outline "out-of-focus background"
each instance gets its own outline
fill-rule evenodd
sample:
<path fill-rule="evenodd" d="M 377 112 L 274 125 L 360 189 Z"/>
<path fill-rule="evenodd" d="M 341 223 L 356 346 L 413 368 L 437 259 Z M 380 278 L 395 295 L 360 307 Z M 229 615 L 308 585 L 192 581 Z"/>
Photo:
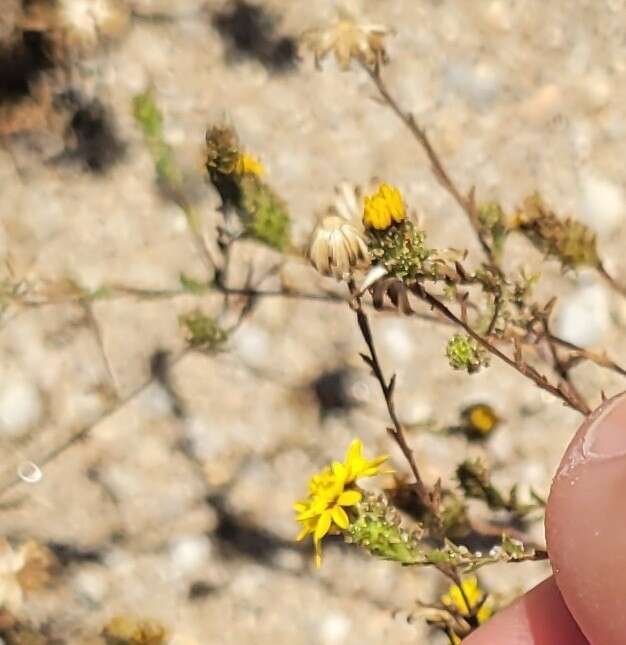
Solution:
<path fill-rule="evenodd" d="M 314 570 L 309 545 L 296 543 L 291 503 L 304 492 L 308 476 L 359 436 L 370 454 L 389 453 L 399 472 L 406 467 L 385 433 L 386 415 L 376 384 L 358 359 L 363 345 L 347 305 L 265 297 L 218 354 L 188 353 L 172 364 L 167 388 L 151 377 L 167 357 L 174 360 L 186 346 L 177 316 L 198 307 L 214 316 L 223 304 L 219 294 L 71 299 L 75 285 L 93 291 L 111 285 L 150 290 L 180 290 L 180 274 L 206 280 L 206 270 L 181 210 L 157 189 L 152 159 L 133 117 L 133 97 L 150 86 L 164 118 L 164 134 L 185 173 L 188 191 L 210 239 L 219 216 L 219 198 L 203 176 L 203 141 L 207 125 L 227 119 L 268 170 L 268 180 L 290 205 L 295 243 L 302 245 L 342 179 L 362 185 L 375 175 L 397 184 L 421 218 L 433 246 L 478 249 L 463 215 L 433 179 L 423 155 L 392 114 L 377 101 L 364 71 L 341 72 L 331 60 L 317 71 L 309 57 L 297 58 L 300 32 L 334 18 L 333 1 L 130 0 L 117 6 L 106 0 L 61 0 L 70 29 L 42 3 L 30 11 L 28 27 L 19 27 L 21 0 L 2 0 L 0 23 L 0 251 L 2 266 L 0 340 L 0 534 L 16 545 L 30 538 L 52 549 L 60 565 L 50 588 L 26 595 L 16 611 L 24 621 L 43 626 L 62 643 L 88 643 L 116 613 L 151 618 L 165 625 L 177 645 L 443 643 L 418 617 L 418 603 L 435 600 L 446 587 L 436 572 L 399 568 L 330 540 L 320 572 Z M 608 269 L 625 279 L 626 6 L 623 0 L 530 1 L 370 0 L 355 7 L 363 20 L 393 27 L 386 78 L 399 100 L 423 124 L 460 184 L 513 209 L 533 189 L 595 229 Z M 380 314 L 373 323 L 384 367 L 397 373 L 398 408 L 426 480 L 450 482 L 454 465 L 469 455 L 484 455 L 502 486 L 516 482 L 545 494 L 562 451 L 575 429 L 579 418 L 498 362 L 472 378 L 451 371 L 445 359 L 446 327 Z M 547 276 L 539 295 L 558 292 L 557 331 L 567 340 L 626 359 L 626 304 L 591 275 L 561 276 L 559 268 L 519 241 L 508 256 Z M 504 421 L 483 446 L 419 428 L 458 423 L 462 408 L 473 401 L 491 404 Z M 481 577 L 486 588 L 505 599 L 532 586 L 549 571 L 543 563 L 489 567 Z M 270 268 L 280 257 L 248 241 L 234 252 L 232 280 L 242 285 L 247 263 Z M 610 396 L 623 386 L 608 372 L 587 366 L 573 375 L 596 404 L 602 389 Z M 281 268 L 282 282 L 304 289 L 339 289 L 294 259 Z M 47 464 L 42 461 L 83 427 L 91 429 Z M 5 602 L 2 579 L 12 568 L 6 557 L 0 561 L 0 605 Z M 51 58 L 44 34 L 55 33 L 56 58 Z M 541 543 L 543 526 L 536 524 L 531 535 Z"/>

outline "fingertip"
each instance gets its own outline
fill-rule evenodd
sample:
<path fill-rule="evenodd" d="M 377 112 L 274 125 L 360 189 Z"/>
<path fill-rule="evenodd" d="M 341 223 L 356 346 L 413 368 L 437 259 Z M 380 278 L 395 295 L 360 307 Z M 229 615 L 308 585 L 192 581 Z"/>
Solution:
<path fill-rule="evenodd" d="M 623 591 L 626 574 L 626 524 L 624 518 L 626 504 L 626 395 L 621 395 L 606 402 L 586 420 L 572 441 L 562 461 L 552 486 L 546 513 L 546 535 L 549 553 L 558 586 L 569 609 L 589 641 L 606 645 L 622 645 L 626 640 L 626 597 Z"/>
<path fill-rule="evenodd" d="M 514 603 L 494 616 L 491 620 L 463 641 L 464 645 L 588 645 L 588 641 L 583 636 L 565 605 L 554 580 L 551 576 Z"/>

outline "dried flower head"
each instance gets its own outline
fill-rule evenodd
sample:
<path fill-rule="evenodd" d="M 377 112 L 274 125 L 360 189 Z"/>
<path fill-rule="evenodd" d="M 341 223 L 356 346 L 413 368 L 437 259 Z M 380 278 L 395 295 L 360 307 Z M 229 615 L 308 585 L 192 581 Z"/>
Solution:
<path fill-rule="evenodd" d="M 539 194 L 535 193 L 525 199 L 523 205 L 516 213 L 512 223 L 513 228 L 523 233 L 535 247 L 549 256 L 557 258 L 565 269 L 573 269 L 583 266 L 598 268 L 600 263 L 596 245 L 596 236 L 590 229 L 581 223 L 571 219 L 560 219 L 553 211 L 548 208 Z"/>
<path fill-rule="evenodd" d="M 405 220 L 406 216 L 406 210 L 402 195 L 398 188 L 383 182 L 374 194 L 365 197 L 364 206 L 363 223 L 368 228 L 378 230 L 385 230 L 394 224 L 398 224 Z"/>
<path fill-rule="evenodd" d="M 233 128 L 223 125 L 216 125 L 208 129 L 206 133 L 206 166 L 209 172 L 218 172 L 225 175 L 229 175 L 233 173 L 237 167 L 240 159 L 240 147 L 237 134 Z"/>
<path fill-rule="evenodd" d="M 373 68 L 389 61 L 384 43 L 385 37 L 391 33 L 390 29 L 382 25 L 374 24 L 358 23 L 354 17 L 345 10 L 340 10 L 338 15 L 334 22 L 326 27 L 310 29 L 303 33 L 301 39 L 303 43 L 314 55 L 317 66 L 329 53 L 333 53 L 338 63 L 343 70 L 348 69 L 351 61 L 353 60 Z"/>
<path fill-rule="evenodd" d="M 361 221 L 363 210 L 363 196 L 361 188 L 357 185 L 352 184 L 346 181 L 341 181 L 335 188 L 335 198 L 332 204 L 329 208 L 329 214 L 337 215 L 354 224 Z"/>
<path fill-rule="evenodd" d="M 12 547 L 5 538 L 0 543 L 0 610 L 6 610 L 13 614 L 17 613 L 22 605 L 25 592 L 34 591 L 42 588 L 48 584 L 55 561 L 54 556 L 47 548 L 33 541 L 28 541 L 16 548 Z"/>
<path fill-rule="evenodd" d="M 333 215 L 329 215 L 323 218 L 313 233 L 308 254 L 313 265 L 322 275 L 333 276 L 340 281 L 351 274 L 354 269 L 366 268 L 369 263 L 369 254 L 365 240 L 357 228 L 341 217 Z"/>
<path fill-rule="evenodd" d="M 82 52 L 92 49 L 104 41 L 115 39 L 123 33 L 130 24 L 130 9 L 125 0 L 58 0 L 51 2 L 44 0 L 34 0 L 28 3 L 24 23 L 25 28 L 47 33 L 54 53 L 62 58 L 76 49 Z"/>
<path fill-rule="evenodd" d="M 297 522 L 303 526 L 296 539 L 301 540 L 312 533 L 315 549 L 315 561 L 318 568 L 321 563 L 321 541 L 327 534 L 345 531 L 350 525 L 350 518 L 345 509 L 353 507 L 361 501 L 362 493 L 355 485 L 359 479 L 376 476 L 382 472 L 381 467 L 388 456 L 379 456 L 369 460 L 363 456 L 363 445 L 359 439 L 355 439 L 349 446 L 344 462 L 334 462 L 309 479 L 309 494 L 307 498 L 294 504 Z"/>
<path fill-rule="evenodd" d="M 471 460 L 467 459 L 457 467 L 456 476 L 459 483 L 464 492 L 466 497 L 476 499 L 483 500 L 491 509 L 500 509 L 506 507 L 506 502 L 500 492 L 492 485 L 488 468 L 480 459 Z"/>
<path fill-rule="evenodd" d="M 107 645 L 165 645 L 167 638 L 167 632 L 165 628 L 155 621 L 139 619 L 131 616 L 116 616 L 110 620 L 104 628 L 102 634 L 105 638 Z"/>

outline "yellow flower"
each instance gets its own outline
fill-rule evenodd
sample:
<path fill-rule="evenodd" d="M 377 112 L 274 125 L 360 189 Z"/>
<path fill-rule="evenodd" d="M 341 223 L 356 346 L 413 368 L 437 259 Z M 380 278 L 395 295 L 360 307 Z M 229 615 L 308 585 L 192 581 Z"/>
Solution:
<path fill-rule="evenodd" d="M 463 411 L 463 415 L 471 431 L 476 434 L 485 437 L 489 435 L 497 426 L 500 420 L 498 416 L 495 412 L 492 407 L 486 404 L 479 403 L 469 406 Z"/>
<path fill-rule="evenodd" d="M 250 154 L 245 152 L 240 152 L 235 162 L 234 173 L 240 175 L 250 174 L 251 175 L 255 175 L 259 177 L 265 174 L 265 169 L 262 163 L 257 158 Z"/>
<path fill-rule="evenodd" d="M 365 197 L 363 221 L 366 227 L 381 230 L 385 230 L 395 223 L 401 223 L 406 217 L 406 209 L 400 192 L 396 187 L 383 183 L 379 187 L 376 193 Z"/>
<path fill-rule="evenodd" d="M 344 465 L 346 469 L 346 483 L 351 483 L 362 478 L 373 477 L 382 474 L 381 465 L 388 459 L 387 455 L 378 456 L 371 460 L 364 458 L 363 453 L 363 445 L 360 439 L 354 439 L 351 443 L 346 453 Z M 385 474 L 392 471 L 386 470 Z"/>
<path fill-rule="evenodd" d="M 345 531 L 350 526 L 350 519 L 345 509 L 356 505 L 362 500 L 362 492 L 353 486 L 358 479 L 375 476 L 381 472 L 380 466 L 388 457 L 380 456 L 370 460 L 363 457 L 363 446 L 361 440 L 355 439 L 351 444 L 346 454 L 345 462 L 334 462 L 311 477 L 309 481 L 309 494 L 307 498 L 294 504 L 297 521 L 302 527 L 296 539 L 300 541 L 312 533 L 315 550 L 315 561 L 318 568 L 321 563 L 321 541 L 328 533 Z"/>
<path fill-rule="evenodd" d="M 478 583 L 476 576 L 472 576 L 462 581 L 461 585 L 453 585 L 449 588 L 448 592 L 441 597 L 441 601 L 445 606 L 463 616 L 469 616 L 479 607 L 476 616 L 479 624 L 486 622 L 491 616 L 493 612 L 493 603 L 492 598 L 488 596 L 484 599 L 485 595 Z"/>

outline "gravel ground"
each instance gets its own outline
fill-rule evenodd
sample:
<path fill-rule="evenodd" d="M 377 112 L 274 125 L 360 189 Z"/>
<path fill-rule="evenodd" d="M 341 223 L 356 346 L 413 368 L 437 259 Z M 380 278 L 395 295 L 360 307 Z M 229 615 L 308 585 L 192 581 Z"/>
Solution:
<path fill-rule="evenodd" d="M 85 306 L 65 303 L 5 310 L 0 331 L 0 484 L 9 483 L 26 460 L 34 463 L 76 431 L 93 423 L 117 396 L 128 401 L 45 467 L 37 483 L 19 483 L 3 495 L 0 535 L 54 544 L 67 563 L 51 589 L 28 597 L 23 612 L 33 622 L 49 622 L 73 644 L 119 613 L 149 616 L 169 626 L 176 645 L 444 643 L 421 620 L 407 620 L 420 601 L 433 600 L 445 586 L 433 572 L 400 569 L 334 543 L 327 546 L 323 568 L 315 572 L 309 549 L 293 542 L 292 501 L 302 494 L 307 476 L 359 435 L 371 452 L 390 452 L 398 469 L 404 463 L 385 435 L 385 413 L 375 385 L 357 359 L 362 343 L 347 306 L 265 298 L 219 354 L 186 354 L 171 368 L 172 383 L 181 400 L 183 415 L 173 415 L 171 400 L 158 383 L 141 390 L 156 350 L 178 353 L 185 346 L 176 317 L 200 304 L 207 313 L 219 313 L 221 298 L 185 296 L 160 300 L 116 299 Z M 40 289 L 71 280 L 94 290 L 106 283 L 153 289 L 177 289 L 181 271 L 200 280 L 205 269 L 187 230 L 184 215 L 157 192 L 151 159 L 132 117 L 132 97 L 151 83 L 165 119 L 165 135 L 189 176 L 189 188 L 209 232 L 218 220 L 219 200 L 201 176 L 205 126 L 225 117 L 237 126 L 242 141 L 263 160 L 274 188 L 290 203 L 296 241 L 302 244 L 340 179 L 363 184 L 376 175 L 397 184 L 421 217 L 433 245 L 478 249 L 462 214 L 433 178 L 422 155 L 390 112 L 377 102 L 364 72 L 341 73 L 330 61 L 320 73 L 309 60 L 283 68 L 267 42 L 252 56 L 232 45 L 232 6 L 220 2 L 136 0 L 132 24 L 120 40 L 83 59 L 72 72 L 71 84 L 89 99 L 97 98 L 112 116 L 123 153 L 105 172 L 91 172 L 75 159 L 57 161 L 68 145 L 62 129 L 52 118 L 45 129 L 6 139 L 0 154 L 0 254 L 15 276 Z M 529 1 L 370 0 L 360 8 L 368 20 L 393 26 L 387 80 L 399 99 L 425 125 L 455 178 L 511 209 L 536 188 L 564 212 L 574 213 L 598 232 L 601 252 L 614 276 L 626 274 L 625 202 L 626 6 L 622 0 Z M 373 323 L 385 367 L 398 373 L 398 407 L 404 422 L 455 423 L 464 404 L 489 401 L 505 419 L 484 448 L 414 430 L 409 436 L 426 480 L 449 479 L 453 466 L 469 454 L 486 454 L 498 483 L 530 485 L 543 492 L 579 419 L 500 363 L 471 378 L 450 371 L 444 356 L 447 328 L 380 314 Z M 566 277 L 523 243 L 515 243 L 510 256 L 547 276 L 541 295 L 559 292 L 558 330 L 565 337 L 588 346 L 609 348 L 615 358 L 626 362 L 626 305 L 592 276 Z M 276 18 L 268 42 L 290 37 L 333 16 L 333 2 L 266 2 L 257 5 Z M 348 368 L 354 408 L 322 417 L 310 384 L 322 373 Z M 543 564 L 486 569 L 482 579 L 489 589 L 506 597 L 530 587 L 548 573 Z M 584 392 L 614 394 L 622 386 L 610 373 L 584 366 L 574 373 Z M 282 270 L 283 281 L 306 288 L 333 286 L 296 260 Z M 234 262 L 271 266 L 278 256 L 243 242 Z M 542 526 L 535 526 L 532 535 L 541 542 Z"/>

